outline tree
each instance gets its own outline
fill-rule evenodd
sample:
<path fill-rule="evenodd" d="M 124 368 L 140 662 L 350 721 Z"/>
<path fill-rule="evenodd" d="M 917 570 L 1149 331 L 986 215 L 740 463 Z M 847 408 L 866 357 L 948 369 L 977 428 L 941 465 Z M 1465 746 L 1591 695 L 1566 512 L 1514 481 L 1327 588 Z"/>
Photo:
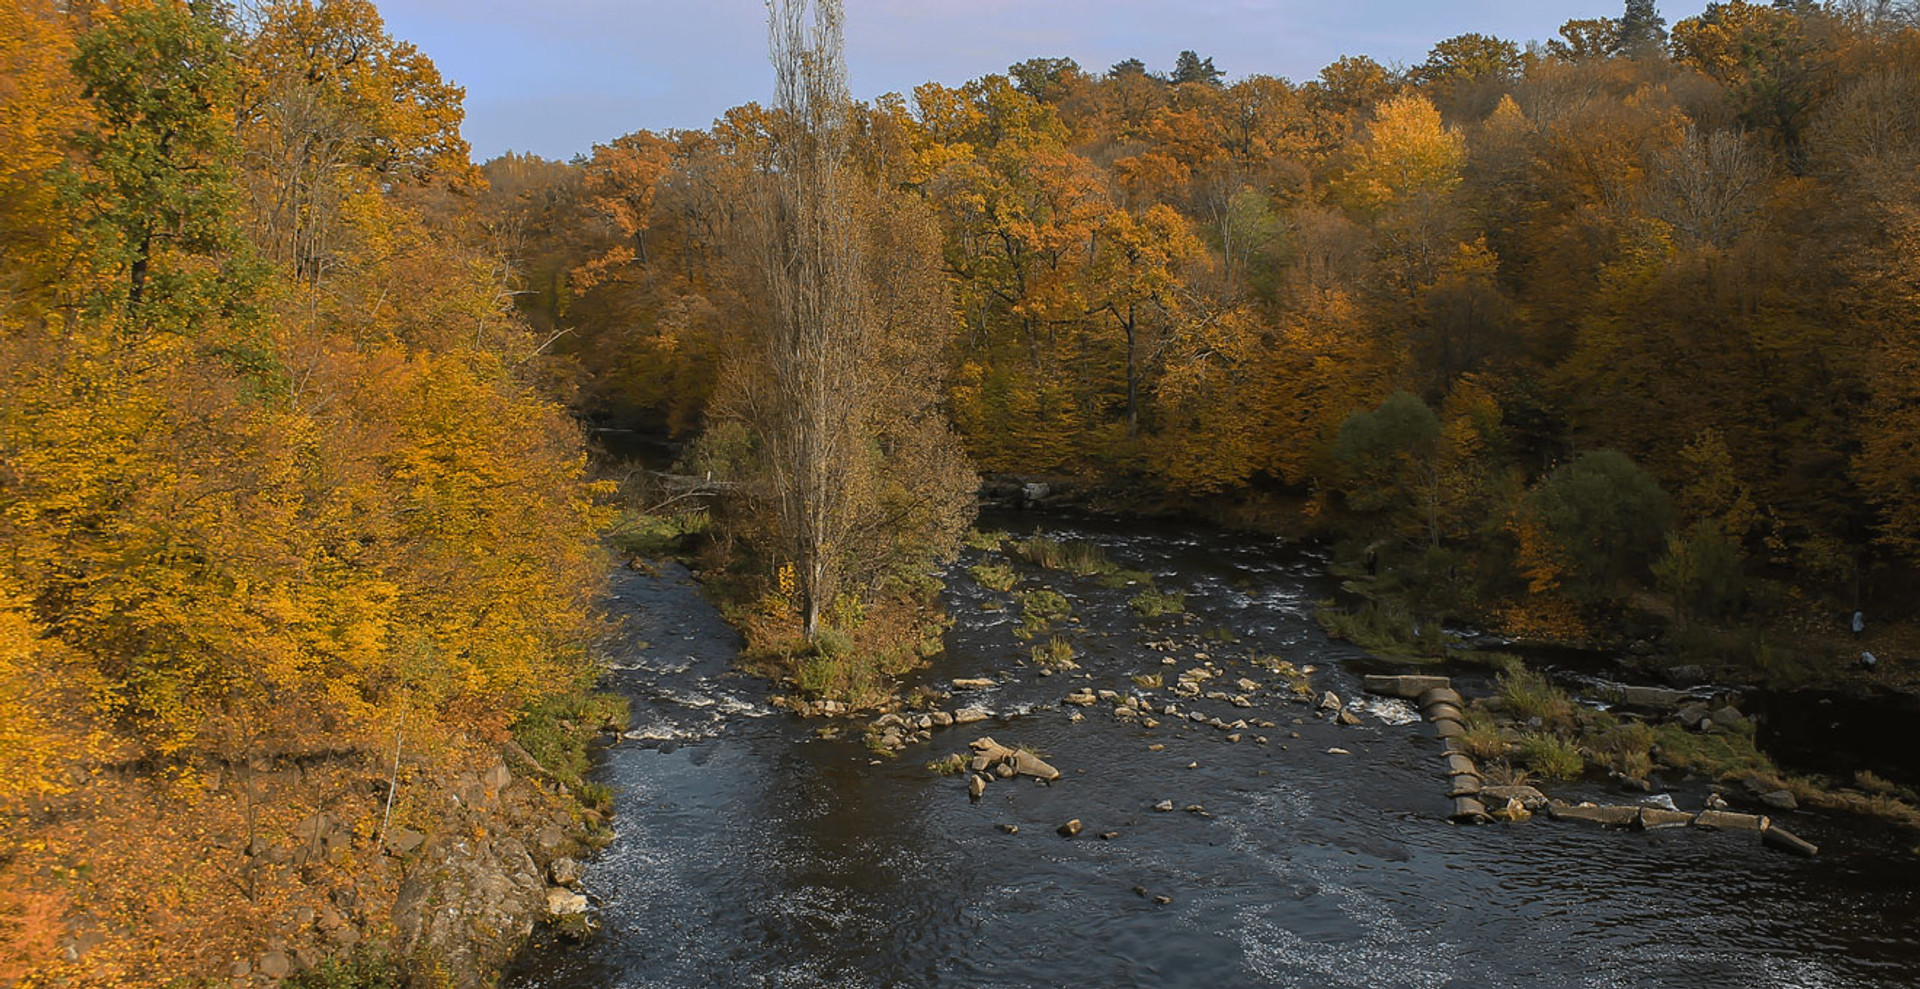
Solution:
<path fill-rule="evenodd" d="M 1175 85 L 1194 83 L 1210 86 L 1219 86 L 1226 73 L 1216 69 L 1211 57 L 1201 58 L 1195 51 L 1183 50 L 1177 58 L 1175 68 L 1170 80 Z"/>
<path fill-rule="evenodd" d="M 1654 0 L 1626 0 L 1624 13 L 1619 22 L 1617 50 L 1638 57 L 1659 53 L 1663 50 L 1667 39 L 1666 22 L 1658 13 Z"/>
<path fill-rule="evenodd" d="M 1546 534 L 1568 578 L 1567 590 L 1580 600 L 1597 601 L 1615 597 L 1624 582 L 1644 572 L 1661 548 L 1671 514 L 1669 499 L 1654 479 L 1624 455 L 1608 449 L 1586 453 L 1557 469 L 1527 496 L 1526 510 Z"/>

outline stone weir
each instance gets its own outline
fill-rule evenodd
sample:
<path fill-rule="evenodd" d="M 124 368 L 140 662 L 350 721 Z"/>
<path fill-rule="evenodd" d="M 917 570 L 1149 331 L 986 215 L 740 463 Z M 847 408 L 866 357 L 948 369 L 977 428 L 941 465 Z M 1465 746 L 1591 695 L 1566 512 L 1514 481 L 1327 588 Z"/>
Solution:
<path fill-rule="evenodd" d="M 1448 781 L 1448 797 L 1453 801 L 1450 819 L 1457 823 L 1522 822 L 1544 809 L 1553 820 L 1570 820 L 1643 830 L 1690 826 L 1710 830 L 1737 830 L 1757 832 L 1765 846 L 1807 857 L 1818 855 L 1818 847 L 1772 822 L 1767 816 L 1726 812 L 1723 804 L 1694 814 L 1667 807 L 1575 804 L 1549 799 L 1533 786 L 1488 786 L 1474 760 L 1464 749 L 1466 703 L 1447 677 L 1428 675 L 1366 675 L 1362 681 L 1366 692 L 1413 701 L 1434 728 Z"/>

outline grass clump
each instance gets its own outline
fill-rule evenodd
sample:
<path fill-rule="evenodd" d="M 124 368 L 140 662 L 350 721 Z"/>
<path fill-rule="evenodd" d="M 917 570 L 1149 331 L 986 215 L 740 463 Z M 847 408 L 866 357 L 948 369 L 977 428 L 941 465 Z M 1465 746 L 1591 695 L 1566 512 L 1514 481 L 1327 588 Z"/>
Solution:
<path fill-rule="evenodd" d="M 943 758 L 926 763 L 926 768 L 935 775 L 944 776 L 951 776 L 956 775 L 965 770 L 969 763 L 967 757 L 959 753 L 953 753 Z"/>
<path fill-rule="evenodd" d="M 579 795 L 588 805 L 604 809 L 611 803 L 612 791 L 605 786 L 588 782 L 585 778 L 591 766 L 588 744 L 603 729 L 624 730 L 629 720 L 629 705 L 626 697 L 583 689 L 545 699 L 525 708 L 510 729 L 514 739 L 535 761 L 557 780 Z"/>
<path fill-rule="evenodd" d="M 1696 733 L 1676 723 L 1669 722 L 1651 726 L 1655 756 L 1659 764 L 1717 779 L 1755 775 L 1772 778 L 1779 776 L 1777 768 L 1767 756 L 1756 748 L 1750 722 L 1733 730 Z"/>
<path fill-rule="evenodd" d="M 970 549 L 983 552 L 998 552 L 1008 540 L 1007 533 L 999 531 L 983 531 L 975 529 L 969 529 L 962 540 L 964 546 Z"/>
<path fill-rule="evenodd" d="M 1018 580 L 1018 574 L 1010 567 L 1003 564 L 982 563 L 969 568 L 968 573 L 982 586 L 994 591 L 1005 593 L 1011 591 Z"/>
<path fill-rule="evenodd" d="M 1654 769 L 1652 750 L 1656 737 L 1652 729 L 1642 722 L 1616 722 L 1588 732 L 1582 737 L 1585 747 L 1604 760 L 1607 765 L 1624 776 L 1636 779 L 1645 779 Z"/>
<path fill-rule="evenodd" d="M 1023 625 L 1014 632 L 1020 638 L 1030 638 L 1048 628 L 1055 622 L 1071 615 L 1072 609 L 1070 602 L 1061 594 L 1044 588 L 1015 595 L 1022 608 Z"/>
<path fill-rule="evenodd" d="M 1131 680 L 1136 687 L 1147 690 L 1162 689 L 1164 682 L 1164 676 L 1159 673 L 1132 675 Z"/>
<path fill-rule="evenodd" d="M 1121 569 L 1107 557 L 1104 550 L 1097 544 L 1083 540 L 1057 541 L 1041 535 L 1012 544 L 1013 553 L 1035 565 L 1047 569 L 1064 571 L 1082 577 L 1116 574 Z"/>
<path fill-rule="evenodd" d="M 1136 594 L 1129 602 L 1129 607 L 1137 614 L 1144 618 L 1154 618 L 1172 614 L 1179 614 L 1185 611 L 1185 593 L 1180 591 L 1166 592 L 1150 589 Z"/>
<path fill-rule="evenodd" d="M 1099 586 L 1109 589 L 1120 589 L 1131 586 L 1141 586 L 1152 587 L 1156 583 L 1153 575 L 1143 571 L 1122 569 L 1100 575 L 1094 580 Z"/>
<path fill-rule="evenodd" d="M 1521 737 L 1516 746 L 1518 756 L 1531 772 L 1543 777 L 1564 780 L 1576 780 L 1584 771 L 1585 761 L 1578 747 L 1568 740 L 1549 734 L 1529 734 Z"/>
<path fill-rule="evenodd" d="M 1039 666 L 1056 669 L 1074 669 L 1078 668 L 1074 660 L 1076 653 L 1071 643 L 1059 636 L 1052 636 L 1042 643 L 1032 646 L 1032 661 Z"/>
<path fill-rule="evenodd" d="M 1483 761 L 1504 756 L 1508 747 L 1507 742 L 1495 720 L 1484 710 L 1473 708 L 1463 712 L 1465 733 L 1458 739 L 1465 752 L 1476 760 Z"/>
<path fill-rule="evenodd" d="M 1569 695 L 1540 673 L 1524 669 L 1518 669 L 1498 675 L 1498 692 L 1506 710 L 1516 718 L 1524 722 L 1538 718 L 1542 727 L 1551 731 L 1569 731 L 1575 726 L 1575 706 Z"/>
<path fill-rule="evenodd" d="M 407 968 L 385 951 L 358 949 L 348 954 L 324 958 L 315 968 L 292 975 L 281 984 L 288 989 L 398 989 L 409 984 Z"/>
<path fill-rule="evenodd" d="M 1397 605 L 1366 602 L 1356 612 L 1341 608 L 1331 601 L 1321 601 L 1315 617 L 1329 636 L 1349 642 L 1380 658 L 1418 664 L 1435 662 L 1446 658 L 1454 640 L 1446 634 L 1438 621 L 1417 621 L 1403 608 Z"/>

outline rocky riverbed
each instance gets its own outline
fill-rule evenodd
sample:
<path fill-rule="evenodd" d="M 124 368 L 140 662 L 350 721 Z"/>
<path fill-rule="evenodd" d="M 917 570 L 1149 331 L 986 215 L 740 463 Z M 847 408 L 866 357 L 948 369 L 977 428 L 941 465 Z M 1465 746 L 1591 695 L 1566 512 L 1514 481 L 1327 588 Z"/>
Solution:
<path fill-rule="evenodd" d="M 579 882 L 604 931 L 586 944 L 538 946 L 520 959 L 510 983 L 521 986 L 1492 985 L 1898 986 L 1920 965 L 1920 871 L 1907 838 L 1866 820 L 1799 809 L 1771 815 L 1820 850 L 1812 860 L 1763 847 L 1749 831 L 1691 825 L 1716 797 L 1707 780 L 1655 773 L 1645 791 L 1599 777 L 1540 787 L 1542 801 L 1687 812 L 1689 827 L 1604 827 L 1551 819 L 1552 807 L 1514 790 L 1540 816 L 1524 826 L 1456 824 L 1441 739 L 1413 700 L 1367 694 L 1361 677 L 1387 671 L 1320 633 L 1311 611 L 1331 590 L 1313 554 L 1202 528 L 1041 519 L 1057 538 L 1085 540 L 1185 601 L 1182 611 L 1143 618 L 1138 589 L 998 559 L 1017 579 L 998 592 L 968 577 L 976 552 L 952 572 L 948 651 L 919 681 L 924 708 L 882 717 L 801 719 L 768 703 L 768 686 L 731 671 L 735 639 L 680 569 L 618 575 L 611 594 L 628 623 L 615 683 L 634 697 L 634 729 L 607 756 L 602 778 L 616 788 L 615 839 Z M 1025 620 L 1020 594 L 1058 593 L 1070 606 L 1040 629 Z M 1439 670 L 1468 696 L 1487 691 L 1484 672 Z M 929 768 L 958 755 L 959 772 Z"/>

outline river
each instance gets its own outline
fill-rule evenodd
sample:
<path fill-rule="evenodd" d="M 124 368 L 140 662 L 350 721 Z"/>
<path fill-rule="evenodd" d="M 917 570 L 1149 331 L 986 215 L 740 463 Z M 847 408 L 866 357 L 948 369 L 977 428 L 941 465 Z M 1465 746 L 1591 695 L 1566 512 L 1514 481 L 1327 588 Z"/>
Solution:
<path fill-rule="evenodd" d="M 1162 523 L 1019 517 L 983 521 L 1101 543 L 1113 560 L 1187 593 L 1187 616 L 1142 621 L 1126 608 L 1130 592 L 1020 565 L 1024 587 L 1052 587 L 1073 601 L 1080 670 L 1041 677 L 1014 633 L 1018 610 L 965 575 L 973 550 L 950 575 L 948 652 L 916 680 L 993 677 L 995 689 L 955 696 L 997 712 L 877 766 L 859 742 L 816 738 L 819 726 L 766 707 L 767 685 L 731 670 L 737 640 L 678 566 L 614 577 L 609 608 L 626 623 L 614 650 L 613 684 L 634 698 L 634 730 L 607 752 L 599 773 L 616 791 L 615 839 L 591 865 L 587 885 L 605 930 L 586 945 L 538 944 L 521 957 L 507 984 L 528 989 L 631 987 L 1155 986 L 1556 987 L 1883 987 L 1920 985 L 1920 864 L 1904 839 L 1871 822 L 1800 812 L 1785 818 L 1823 851 L 1810 861 L 1762 849 L 1754 835 L 1681 829 L 1630 833 L 1542 819 L 1516 826 L 1451 825 L 1435 737 L 1404 705 L 1358 697 L 1359 674 L 1379 669 L 1354 648 L 1327 640 L 1313 620 L 1314 602 L 1333 593 L 1322 557 L 1272 540 Z M 1277 694 L 1257 693 L 1251 711 L 1196 699 L 1191 709 L 1278 724 L 1229 743 L 1224 732 L 1172 717 L 1150 730 L 1091 707 L 1077 723 L 1059 698 L 1079 685 L 1128 691 L 1132 674 L 1189 669 L 1203 652 L 1233 679 L 1256 671 L 1239 660 L 1254 651 L 1317 667 L 1315 685 L 1351 699 L 1362 725 L 1344 728 Z M 975 803 L 960 777 L 936 777 L 923 765 L 982 735 L 1035 748 L 1066 775 L 1060 782 L 998 781 Z M 1555 796 L 1626 802 L 1598 781 L 1546 788 Z M 1682 809 L 1699 809 L 1704 782 L 1668 780 Z M 1469 697 L 1486 691 L 1484 675 L 1453 671 Z M 1086 822 L 1079 838 L 1054 833 L 1070 817 Z M 1162 799 L 1206 813 L 1153 811 Z"/>

